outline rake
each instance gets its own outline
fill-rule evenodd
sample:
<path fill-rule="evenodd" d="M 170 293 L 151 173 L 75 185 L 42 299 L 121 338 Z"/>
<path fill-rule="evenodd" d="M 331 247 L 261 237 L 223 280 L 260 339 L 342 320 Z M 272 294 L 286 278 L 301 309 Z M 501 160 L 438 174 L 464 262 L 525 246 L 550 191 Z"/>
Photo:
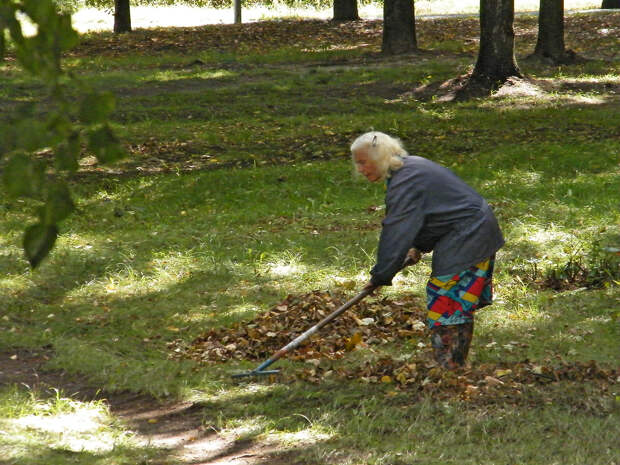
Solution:
<path fill-rule="evenodd" d="M 264 370 L 285 355 L 299 346 L 303 342 L 345 311 L 358 303 L 375 290 L 375 288 L 364 288 L 361 292 L 330 314 L 276 352 L 252 371 L 244 372 L 231 375 L 234 378 L 238 378 L 276 374 L 281 370 Z"/>

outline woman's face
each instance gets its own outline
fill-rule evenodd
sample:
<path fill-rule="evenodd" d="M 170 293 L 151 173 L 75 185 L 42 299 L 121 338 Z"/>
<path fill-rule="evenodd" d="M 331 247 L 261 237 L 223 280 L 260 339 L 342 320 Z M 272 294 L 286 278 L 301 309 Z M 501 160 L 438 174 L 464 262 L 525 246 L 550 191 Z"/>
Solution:
<path fill-rule="evenodd" d="M 366 149 L 360 149 L 353 154 L 354 161 L 357 171 L 362 174 L 371 182 L 375 182 L 380 180 L 382 176 L 377 166 L 373 160 L 369 156 Z"/>

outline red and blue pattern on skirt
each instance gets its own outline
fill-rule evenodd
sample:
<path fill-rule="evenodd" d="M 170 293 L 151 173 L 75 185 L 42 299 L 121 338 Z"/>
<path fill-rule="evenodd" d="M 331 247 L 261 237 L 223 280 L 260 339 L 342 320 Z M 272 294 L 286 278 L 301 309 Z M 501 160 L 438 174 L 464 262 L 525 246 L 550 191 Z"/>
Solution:
<path fill-rule="evenodd" d="M 430 328 L 447 325 L 463 324 L 473 321 L 473 315 L 476 310 L 491 304 L 493 295 L 492 284 L 492 279 L 494 264 L 494 256 L 459 273 L 432 277 L 429 280 L 426 287 L 428 312 L 427 317 L 427 323 Z"/>

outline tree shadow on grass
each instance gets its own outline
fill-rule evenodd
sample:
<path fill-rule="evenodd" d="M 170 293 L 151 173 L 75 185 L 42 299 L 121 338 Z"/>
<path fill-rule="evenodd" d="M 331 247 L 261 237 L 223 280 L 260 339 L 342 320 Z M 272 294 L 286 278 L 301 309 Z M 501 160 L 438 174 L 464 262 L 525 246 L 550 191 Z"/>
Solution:
<path fill-rule="evenodd" d="M 322 455 L 322 441 L 302 447 L 288 448 L 262 442 L 255 437 L 265 431 L 282 432 L 299 431 L 309 426 L 304 418 L 319 416 L 339 432 L 337 413 L 347 405 L 353 406 L 369 393 L 383 395 L 380 387 L 369 386 L 364 392 L 357 385 L 338 384 L 338 400 L 325 398 L 335 389 L 301 383 L 256 388 L 256 384 L 250 384 L 248 389 L 208 401 L 169 403 L 148 396 L 125 393 L 108 393 L 92 388 L 87 378 L 71 383 L 72 376 L 46 371 L 38 373 L 34 370 L 30 374 L 40 386 L 55 387 L 70 392 L 81 391 L 79 399 L 106 398 L 113 413 L 152 447 L 161 449 L 157 459 L 175 460 L 181 456 L 185 463 L 217 463 L 221 461 L 242 458 L 252 464 L 273 463 L 306 463 L 302 457 Z M 562 307 L 588 300 L 588 294 L 577 294 L 576 302 L 571 294 L 564 294 L 549 308 L 542 308 L 543 312 L 550 311 L 549 318 L 536 322 L 536 336 L 548 341 L 571 328 L 586 328 L 591 317 L 601 316 L 595 304 L 585 310 L 566 313 L 559 311 Z M 475 350 L 480 351 L 487 338 L 493 341 L 523 341 L 524 326 L 516 324 L 493 328 L 489 327 L 481 336 L 474 339 Z M 251 425 L 258 421 L 255 432 L 244 440 L 220 433 L 221 421 Z M 506 353 L 487 356 L 490 361 L 499 356 L 498 361 L 532 359 L 532 352 L 516 348 Z M 565 353 L 558 351 L 556 343 L 539 344 L 533 360 L 540 360 L 542 353 L 554 359 L 552 352 L 561 357 L 571 357 Z M 612 346 L 596 353 L 599 359 L 613 361 L 616 351 Z M 81 452 L 82 464 L 102 455 Z M 26 379 L 17 375 L 2 382 L 16 383 Z M 53 451 L 40 457 L 52 459 L 63 453 Z M 333 400 L 335 408 L 327 420 L 326 411 Z M 11 362 L 6 353 L 2 365 L 5 369 Z M 17 359 L 27 360 L 27 354 L 20 352 Z M 415 399 L 409 399 L 408 408 L 415 404 Z M 377 428 L 384 429 L 390 425 L 377 424 Z M 129 452 L 134 455 L 140 452 L 139 448 Z M 493 312 L 492 306 L 484 312 Z M 66 452 L 75 458 L 74 452 Z M 608 299 L 613 304 L 613 295 Z M 296 412 L 305 412 L 297 417 Z"/>
<path fill-rule="evenodd" d="M 239 257 L 238 267 L 231 256 L 231 265 L 218 269 L 195 270 L 156 290 L 147 290 L 139 294 L 111 294 L 105 297 L 92 295 L 82 296 L 80 302 L 69 302 L 56 314 L 70 330 L 60 333 L 57 340 L 74 338 L 94 351 L 83 355 L 90 358 L 101 352 L 119 361 L 118 368 L 138 378 L 148 378 L 149 363 L 161 367 L 166 359 L 165 342 L 178 337 L 188 340 L 204 329 L 227 321 L 201 308 L 205 301 L 226 294 L 223 302 L 243 301 L 246 305 L 262 308 L 275 302 L 282 289 L 270 286 L 270 276 L 258 276 L 247 266 L 250 261 Z M 64 295 L 104 275 L 109 271 L 109 263 L 119 263 L 122 250 L 119 246 L 97 255 L 91 265 L 85 264 L 83 252 L 67 252 L 66 256 L 50 264 L 47 273 L 39 274 L 36 286 L 25 289 L 21 295 L 8 301 L 8 306 L 18 306 L 23 297 L 45 309 L 47 305 L 59 302 Z M 217 411 L 229 411 L 233 419 L 244 420 L 267 415 L 267 421 L 276 422 L 293 413 L 295 407 L 312 408 L 313 403 L 285 405 L 279 410 L 273 405 L 266 414 L 256 408 L 270 399 L 260 394 L 250 394 L 188 411 L 186 416 L 205 415 L 213 422 Z M 577 328 L 588 325 L 589 318 L 597 315 L 595 305 L 586 312 L 561 313 L 554 307 L 549 320 L 542 318 L 537 330 L 547 340 L 562 336 L 566 325 Z M 164 240 L 150 243 L 130 261 L 131 265 L 148 279 L 147 265 L 151 258 L 190 248 L 189 243 L 176 239 L 168 243 Z M 312 256 L 312 250 L 306 242 L 295 243 L 295 236 L 287 223 L 280 235 L 292 240 L 273 242 L 260 250 L 273 255 L 295 249 L 302 256 Z M 494 340 L 509 341 L 522 339 L 525 325 L 492 327 L 482 334 L 481 342 Z M 175 179 L 166 182 L 164 192 L 155 190 L 144 202 L 161 203 L 168 199 L 166 191 L 185 188 L 184 184 Z M 539 198 L 542 180 L 521 187 L 519 198 Z M 249 443 L 227 444 L 222 450 L 234 454 L 250 454 L 253 446 Z M 85 320 L 89 311 L 84 308 L 100 298 L 108 309 L 95 309 L 102 320 Z M 539 219 L 553 218 L 551 211 L 557 207 L 550 202 L 535 209 Z M 95 223 L 75 225 L 75 233 L 93 234 L 98 229 Z M 162 221 L 165 227 L 186 236 L 183 222 Z M 244 295 L 236 295 L 241 280 L 254 281 L 258 286 L 246 290 Z M 221 233 L 234 247 L 248 239 L 230 235 L 226 229 Z M 162 420 L 179 437 L 188 426 Z M 567 308 L 580 305 L 581 294 L 561 301 Z M 170 370 L 171 383 L 181 384 L 185 375 L 180 371 Z M 536 245 L 526 242 L 518 253 L 536 253 Z M 555 351 L 556 344 L 546 343 L 534 353 L 538 356 L 547 349 Z M 531 355 L 527 350 L 508 354 L 516 360 Z M 106 367 L 89 367 L 91 380 Z M 192 202 L 199 203 L 198 194 L 205 185 L 196 185 Z M 311 269 L 325 267 L 326 257 L 321 254 L 322 264 L 305 264 Z M 609 360 L 614 347 L 606 347 L 600 357 Z M 120 245 L 126 237 L 122 230 L 113 232 Z M 200 389 L 200 382 L 187 376 L 190 387 Z M 320 240 L 326 248 L 335 236 L 328 235 Z M 236 315 L 237 320 L 248 320 L 251 312 Z M 301 387 L 294 393 L 302 398 L 306 388 Z M 312 221 L 318 220 L 318 212 L 307 214 Z M 584 190 L 592 190 L 591 185 L 584 181 Z M 115 343 L 113 337 L 120 336 L 126 339 Z M 234 199 L 242 203 L 246 197 L 240 195 Z M 143 338 L 152 338 L 156 343 L 145 342 Z M 218 312 L 226 313 L 228 308 L 217 308 Z M 204 435 L 205 441 L 211 441 L 209 433 Z M 194 319 L 187 320 L 187 313 L 192 313 Z M 542 305 L 541 314 L 550 310 Z M 321 200 L 320 192 L 312 199 Z M 253 199 L 257 198 L 257 193 L 249 193 Z M 594 199 L 599 194 L 595 192 L 590 195 Z M 507 214 L 517 216 L 518 210 Z M 63 266 L 76 272 L 66 272 Z M 567 183 L 571 179 L 566 171 Z M 245 185 L 239 192 L 249 189 Z M 580 202 L 587 205 L 588 198 Z M 256 244 L 262 243 L 259 235 Z M 48 301 L 50 292 L 54 299 Z M 75 318 L 85 318 L 81 323 Z"/>
<path fill-rule="evenodd" d="M 53 355 L 50 349 L 41 349 L 36 351 L 22 350 L 0 353 L 0 388 L 15 386 L 21 390 L 27 389 L 31 397 L 42 400 L 68 396 L 72 400 L 81 402 L 104 401 L 113 416 L 122 423 L 114 426 L 132 433 L 132 439 L 123 444 L 115 444 L 113 450 L 88 451 L 88 447 L 99 446 L 97 440 L 88 439 L 83 450 L 77 451 L 63 445 L 63 441 L 49 448 L 29 446 L 27 453 L 22 456 L 24 463 L 54 463 L 66 460 L 83 464 L 94 464 L 106 459 L 115 463 L 155 463 L 212 464 L 227 463 L 232 460 L 241 460 L 247 464 L 290 464 L 292 457 L 303 451 L 305 447 L 284 446 L 273 441 L 265 442 L 252 435 L 244 438 L 235 433 L 222 432 L 218 422 L 234 419 L 227 413 L 222 419 L 222 409 L 226 410 L 229 401 L 205 402 L 192 402 L 156 399 L 146 394 L 137 394 L 129 392 L 108 392 L 93 385 L 86 377 L 44 368 L 45 360 Z M 259 405 L 274 397 L 267 394 L 253 394 L 249 393 L 232 400 L 237 421 L 248 420 L 251 424 L 255 414 L 241 414 L 242 410 L 250 404 Z M 267 416 L 267 421 L 277 421 L 278 411 Z M 67 431 L 63 440 L 69 441 L 72 432 Z M 31 432 L 38 429 L 33 419 Z M 0 459 L 0 463 L 23 463 L 19 461 L 5 462 Z M 45 426 L 42 421 L 41 428 L 45 432 Z"/>
<path fill-rule="evenodd" d="M 529 98 L 535 99 L 537 104 L 543 103 L 547 100 L 555 105 L 562 104 L 566 106 L 581 107 L 585 105 L 603 105 L 608 104 L 617 105 L 620 98 L 620 85 L 614 80 L 594 80 L 588 81 L 566 78 L 560 79 L 555 77 L 553 81 L 524 77 L 511 77 L 505 82 L 491 89 L 483 87 L 470 89 L 465 93 L 464 90 L 469 81 L 469 75 L 467 74 L 442 81 L 436 81 L 416 87 L 405 95 L 421 101 L 448 102 L 457 102 L 479 98 L 490 98 L 497 101 L 502 99 Z M 597 99 L 584 103 L 581 93 L 597 93 Z M 528 106 L 526 101 L 519 106 Z"/>

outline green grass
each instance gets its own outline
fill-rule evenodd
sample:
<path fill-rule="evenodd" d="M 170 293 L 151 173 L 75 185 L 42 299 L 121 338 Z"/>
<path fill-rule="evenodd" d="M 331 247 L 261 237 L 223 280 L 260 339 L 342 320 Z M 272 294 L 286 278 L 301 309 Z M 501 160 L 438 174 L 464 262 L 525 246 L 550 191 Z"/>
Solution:
<path fill-rule="evenodd" d="M 64 396 L 57 390 L 51 398 L 47 393 L 15 386 L 0 387 L 0 427 L 4 433 L 0 446 L 3 463 L 45 463 L 51 465 L 58 465 L 70 463 L 91 464 L 130 464 L 145 461 L 155 456 L 156 451 L 139 445 L 118 421 L 111 416 L 104 402 L 81 402 Z"/>
<path fill-rule="evenodd" d="M 479 314 L 471 359 L 473 363 L 531 360 L 595 361 L 604 366 L 617 366 L 620 335 L 617 263 L 601 260 L 601 247 L 620 243 L 618 108 L 618 62 L 598 60 L 559 69 L 522 64 L 528 75 L 565 87 L 535 95 L 487 99 L 455 104 L 418 100 L 406 93 L 417 86 L 448 79 L 466 71 L 475 58 L 460 53 L 468 47 L 446 29 L 445 36 L 419 38 L 443 53 L 399 61 L 376 56 L 376 42 L 348 50 L 326 50 L 320 36 L 308 38 L 306 46 L 320 51 L 310 53 L 275 45 L 260 51 L 231 49 L 145 55 L 126 51 L 118 56 L 73 56 L 67 62 L 89 85 L 118 93 L 114 124 L 133 155 L 118 165 L 130 174 L 86 174 L 72 182 L 79 213 L 65 221 L 55 250 L 36 272 L 29 270 L 21 252 L 21 234 L 36 205 L 5 200 L 1 205 L 0 350 L 51 347 L 54 355 L 46 367 L 86 376 L 93 384 L 112 391 L 132 391 L 200 401 L 205 425 L 254 443 L 276 441 L 290 463 L 323 464 L 487 463 L 492 464 L 617 464 L 619 384 L 602 393 L 592 383 L 551 385 L 544 389 L 529 388 L 519 404 L 498 401 L 484 406 L 415 395 L 357 381 L 325 380 L 324 384 L 231 385 L 227 374 L 254 364 L 235 362 L 202 367 L 170 359 L 169 342 L 179 339 L 187 343 L 210 327 L 227 327 L 269 309 L 289 294 L 341 289 L 341 282 L 353 281 L 361 288 L 373 263 L 383 211 L 367 208 L 382 204 L 384 188 L 353 177 L 347 146 L 358 133 L 374 128 L 400 137 L 411 153 L 428 157 L 453 169 L 492 202 L 508 242 L 498 255 L 495 305 Z M 0 393 L 1 430 L 12 434 L 0 443 L 0 455 L 11 463 L 177 463 L 169 452 L 141 446 L 100 402 L 80 402 L 59 391 L 53 396 L 20 386 L 3 386 Z M 98 430 L 73 433 L 80 441 L 90 434 L 113 449 L 75 451 L 54 432 L 22 426 L 18 419 L 96 412 Z M 43 92 L 35 81 L 6 64 L 0 98 L 7 101 L 38 100 Z M 557 291 L 539 284 L 544 278 L 561 272 L 574 262 L 603 277 L 599 287 L 583 289 L 580 283 Z M 431 263 L 429 258 L 405 272 L 384 295 L 422 294 Z M 594 56 L 608 43 L 591 40 L 579 44 Z M 347 361 L 355 364 L 369 354 L 358 350 Z M 295 362 L 280 361 L 281 367 L 299 367 Z M 187 67 L 197 57 L 204 65 Z M 88 40 L 109 40 L 105 34 Z"/>

